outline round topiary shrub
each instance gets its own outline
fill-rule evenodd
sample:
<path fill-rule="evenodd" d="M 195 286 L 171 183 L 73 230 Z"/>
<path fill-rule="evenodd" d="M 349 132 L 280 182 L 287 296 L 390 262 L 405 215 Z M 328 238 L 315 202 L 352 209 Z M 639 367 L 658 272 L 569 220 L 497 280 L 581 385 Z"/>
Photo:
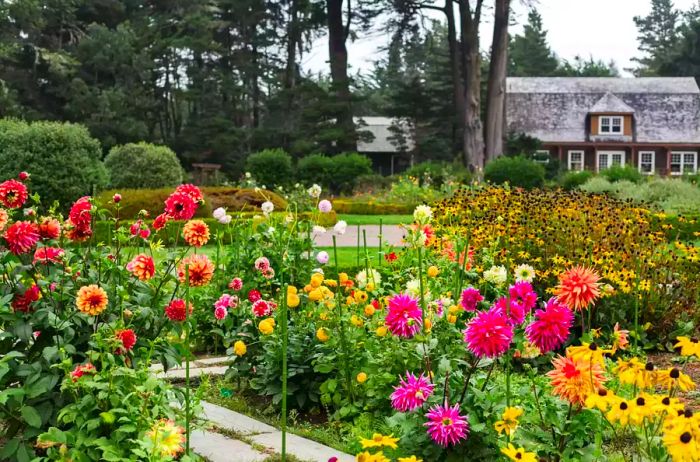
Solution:
<path fill-rule="evenodd" d="M 488 163 L 484 170 L 484 179 L 495 184 L 502 184 L 507 182 L 512 186 L 530 189 L 543 186 L 545 178 L 545 169 L 540 163 L 518 156 L 516 157 L 500 157 Z"/>
<path fill-rule="evenodd" d="M 584 184 L 591 178 L 594 176 L 593 172 L 583 170 L 585 171 L 569 171 L 565 173 L 560 177 L 559 182 L 562 188 L 568 190 L 572 190 Z"/>
<path fill-rule="evenodd" d="M 333 163 L 332 159 L 322 154 L 312 154 L 299 159 L 297 166 L 297 180 L 309 187 L 313 184 L 318 184 L 326 189 L 330 186 Z"/>
<path fill-rule="evenodd" d="M 115 188 L 157 188 L 174 186 L 183 182 L 183 169 L 176 155 L 170 148 L 143 142 L 116 146 L 111 149 L 104 162 L 110 176 L 110 187 Z"/>
<path fill-rule="evenodd" d="M 246 161 L 246 171 L 251 173 L 252 177 L 259 183 L 271 189 L 276 186 L 290 183 L 292 175 L 292 161 L 291 156 L 281 149 L 269 149 L 251 154 Z"/>
<path fill-rule="evenodd" d="M 80 196 L 92 194 L 93 190 L 105 188 L 107 181 L 107 173 L 101 161 L 101 150 L 99 142 L 90 136 L 87 129 L 83 126 L 75 124 L 45 121 L 29 123 L 12 119 L 2 119 L 0 123 L 0 179 L 15 178 L 20 171 L 28 171 L 31 175 L 31 190 L 41 196 L 43 205 L 48 206 L 58 200 L 65 209 Z"/>

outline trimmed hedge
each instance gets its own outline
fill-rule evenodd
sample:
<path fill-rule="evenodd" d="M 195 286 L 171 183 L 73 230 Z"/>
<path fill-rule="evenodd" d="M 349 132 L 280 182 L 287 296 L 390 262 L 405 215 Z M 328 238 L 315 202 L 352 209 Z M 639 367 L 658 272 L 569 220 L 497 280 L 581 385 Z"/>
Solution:
<path fill-rule="evenodd" d="M 488 163 L 484 170 L 484 179 L 495 184 L 503 184 L 507 182 L 512 186 L 530 189 L 543 186 L 545 178 L 545 170 L 543 166 L 538 163 L 520 156 L 515 157 L 500 157 Z"/>
<path fill-rule="evenodd" d="M 104 162 L 110 176 L 110 187 L 115 188 L 156 188 L 176 186 L 184 180 L 184 173 L 181 165 L 175 153 L 170 148 L 143 142 L 117 146 L 113 147 L 105 158 Z"/>
<path fill-rule="evenodd" d="M 219 207 L 224 207 L 231 213 L 249 211 L 260 211 L 261 204 L 269 199 L 278 211 L 286 209 L 287 203 L 282 197 L 273 192 L 264 190 L 258 190 L 230 187 L 202 187 L 205 200 L 205 204 L 199 207 L 196 217 L 211 217 L 212 211 Z M 161 188 L 157 189 L 136 189 L 114 190 L 105 191 L 97 196 L 98 202 L 113 213 L 116 209 L 111 201 L 114 194 L 118 193 L 122 195 L 120 207 L 122 217 L 135 217 L 142 210 L 146 210 L 153 218 L 163 212 L 165 199 L 173 192 L 174 188 Z"/>
<path fill-rule="evenodd" d="M 30 190 L 40 195 L 46 208 L 57 200 L 65 208 L 82 196 L 92 194 L 93 189 L 100 189 L 106 186 L 108 178 L 107 172 L 101 161 L 102 152 L 99 142 L 91 136 L 84 126 L 75 124 L 43 121 L 30 123 L 12 119 L 1 119 L 0 124 L 0 179 L 16 178 L 20 171 L 28 171 L 31 175 Z"/>
<path fill-rule="evenodd" d="M 334 210 L 340 214 L 369 215 L 399 215 L 412 214 L 415 208 L 419 204 L 403 204 L 381 203 L 377 203 L 369 201 L 357 201 L 349 199 L 334 199 L 333 204 Z"/>

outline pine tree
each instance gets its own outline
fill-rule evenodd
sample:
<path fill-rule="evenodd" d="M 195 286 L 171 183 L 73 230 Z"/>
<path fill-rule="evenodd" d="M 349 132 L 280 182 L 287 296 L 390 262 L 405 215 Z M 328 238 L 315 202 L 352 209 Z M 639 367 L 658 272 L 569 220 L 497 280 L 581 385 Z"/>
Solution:
<path fill-rule="evenodd" d="M 509 73 L 510 76 L 550 76 L 555 75 L 559 64 L 556 57 L 550 48 L 547 39 L 547 31 L 543 28 L 542 17 L 536 9 L 532 9 L 528 15 L 528 22 L 524 27 L 523 34 L 515 36 L 511 41 L 509 55 L 510 60 Z"/>
<path fill-rule="evenodd" d="M 642 57 L 632 59 L 640 65 L 632 71 L 638 76 L 653 75 L 659 75 L 660 68 L 669 55 L 675 51 L 679 41 L 679 33 L 678 24 L 680 17 L 680 12 L 674 8 L 673 0 L 652 0 L 652 6 L 650 14 L 644 17 L 636 16 L 634 21 L 638 30 L 639 51 L 643 53 Z"/>

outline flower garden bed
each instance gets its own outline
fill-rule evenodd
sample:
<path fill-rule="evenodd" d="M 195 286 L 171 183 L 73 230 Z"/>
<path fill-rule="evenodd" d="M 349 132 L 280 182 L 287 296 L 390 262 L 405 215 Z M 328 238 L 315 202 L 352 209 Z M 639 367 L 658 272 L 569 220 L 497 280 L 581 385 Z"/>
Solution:
<path fill-rule="evenodd" d="M 216 223 L 194 218 L 204 198 L 199 188 L 184 184 L 163 198 L 163 213 L 151 222 L 121 215 L 121 195 L 113 195 L 108 208 L 88 197 L 74 202 L 66 218 L 29 198 L 29 177 L 0 183 L 0 223 L 3 235 L 0 263 L 0 420 L 6 434 L 0 460 L 193 460 L 186 436 L 193 429 L 200 399 L 208 392 L 185 375 L 184 386 L 173 387 L 155 376 L 149 368 L 157 361 L 167 368 L 190 361 L 193 350 L 218 341 L 233 360 L 225 376 L 233 391 L 278 412 L 281 428 L 300 416 L 324 416 L 360 461 L 510 460 L 698 460 L 700 419 L 693 414 L 694 360 L 700 353 L 700 344 L 695 340 L 700 282 L 698 248 L 688 241 L 669 238 L 669 225 L 651 211 L 603 196 L 569 192 L 472 187 L 434 205 L 416 207 L 404 247 L 361 258 L 359 271 L 346 272 L 329 262 L 336 249 L 317 250 L 309 236 L 334 208 L 314 187 L 282 211 L 269 201 L 260 204 L 260 217 L 243 226 L 222 209 L 212 211 Z M 97 218 L 108 221 L 110 234 L 96 239 Z M 674 350 L 677 354 L 657 361 L 648 350 Z M 167 233 L 179 244 L 166 249 L 159 242 Z M 326 232 L 344 233 L 344 225 Z"/>

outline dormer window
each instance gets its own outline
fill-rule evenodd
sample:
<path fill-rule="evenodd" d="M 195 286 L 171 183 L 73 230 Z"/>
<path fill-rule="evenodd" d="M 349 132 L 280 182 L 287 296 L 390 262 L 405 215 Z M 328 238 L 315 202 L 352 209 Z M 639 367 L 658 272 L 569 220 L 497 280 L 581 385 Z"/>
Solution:
<path fill-rule="evenodd" d="M 601 116 L 599 119 L 599 133 L 601 134 L 622 135 L 624 130 L 623 129 L 624 120 L 622 116 Z"/>

